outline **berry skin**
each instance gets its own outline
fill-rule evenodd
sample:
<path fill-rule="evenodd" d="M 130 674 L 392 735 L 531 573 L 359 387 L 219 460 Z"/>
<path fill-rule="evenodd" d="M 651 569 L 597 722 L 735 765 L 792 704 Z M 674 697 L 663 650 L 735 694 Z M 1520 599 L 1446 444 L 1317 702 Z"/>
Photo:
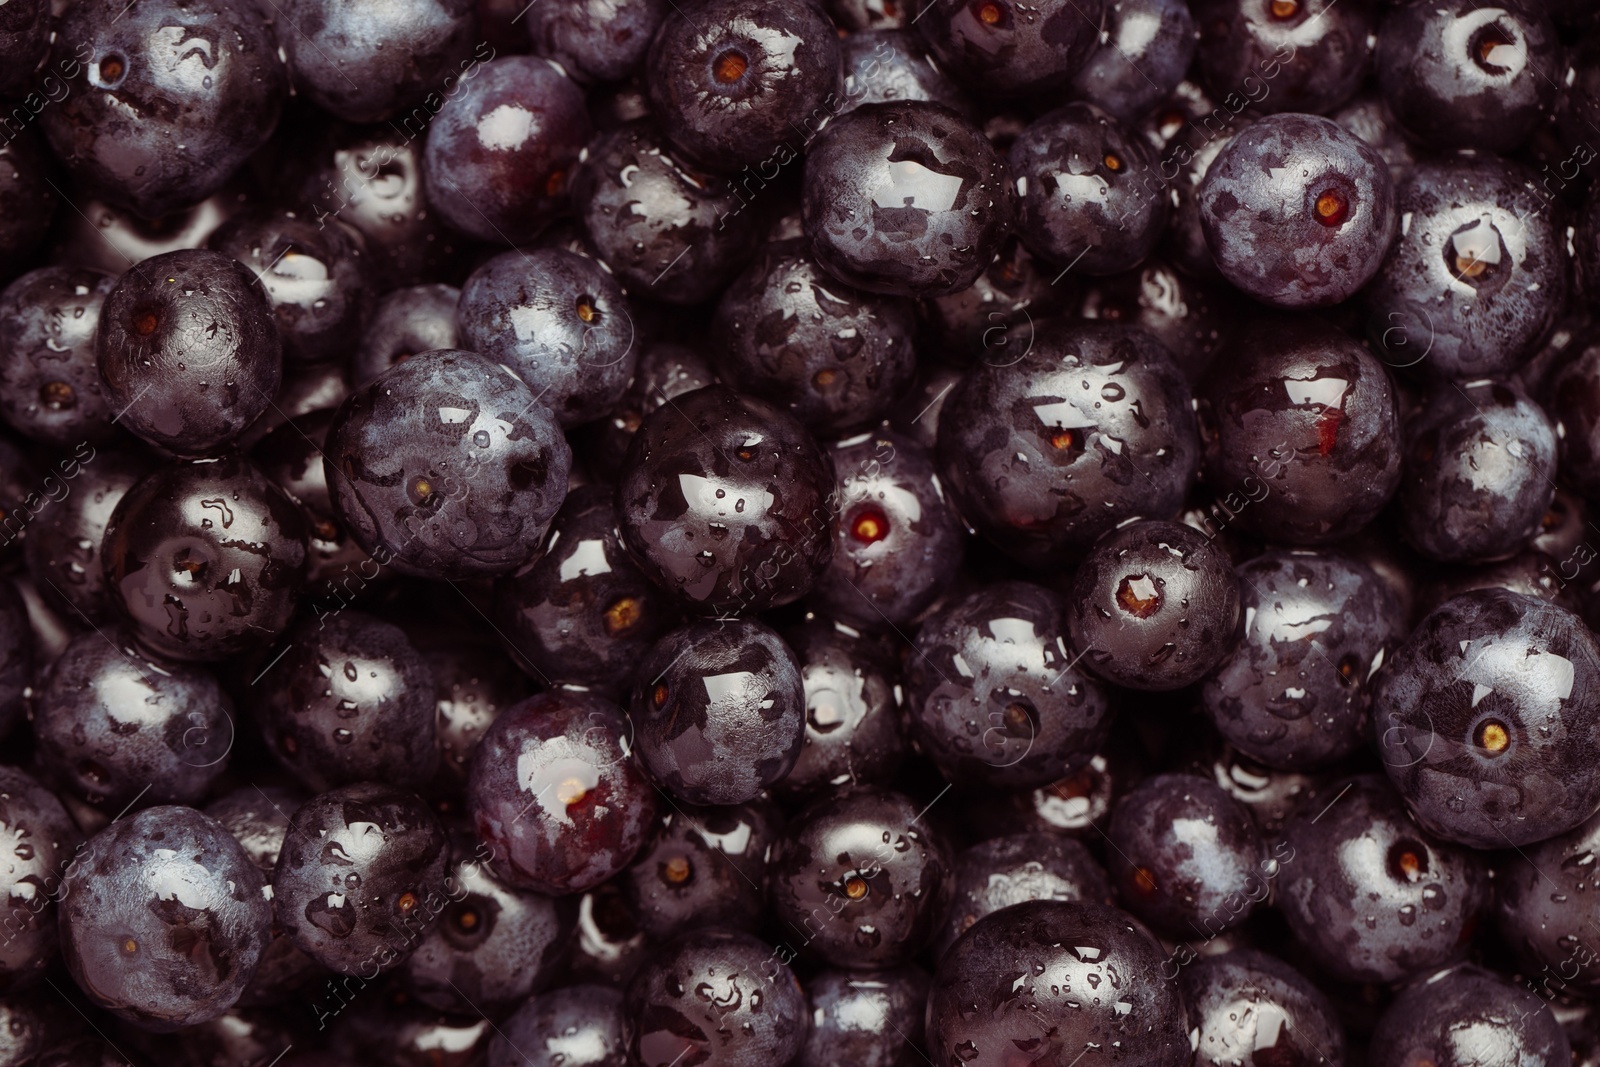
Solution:
<path fill-rule="evenodd" d="M 913 735 L 947 780 L 974 785 L 1026 788 L 1047 785 L 1086 765 L 1110 728 L 1114 693 L 1075 663 L 1067 644 L 1067 606 L 1060 596 L 1039 585 L 1010 581 L 995 583 L 940 607 L 923 622 L 907 667 L 906 698 Z"/>
<path fill-rule="evenodd" d="M 278 919 L 295 945 L 325 967 L 347 975 L 374 974 L 406 960 L 444 909 L 449 857 L 445 832 L 425 803 L 415 795 L 374 783 L 357 783 L 325 793 L 304 804 L 293 814 L 272 881 L 273 898 Z"/>
<path fill-rule="evenodd" d="M 553 416 L 530 387 L 507 368 L 476 353 L 442 349 L 401 362 L 346 399 L 328 432 L 325 449 L 327 474 L 337 518 L 380 567 L 393 566 L 399 573 L 458 580 L 510 573 L 530 560 L 566 493 L 572 453 Z"/>
<path fill-rule="evenodd" d="M 264 288 L 254 272 L 225 254 L 205 250 L 190 249 L 154 256 L 130 268 L 119 280 L 101 308 L 96 345 L 100 372 L 117 421 L 149 442 L 180 456 L 211 456 L 240 435 L 272 402 L 282 378 L 282 341 Z"/>
<path fill-rule="evenodd" d="M 1223 275 L 1250 296 L 1280 308 L 1328 307 L 1349 298 L 1378 272 L 1398 228 L 1395 191 L 1388 165 L 1376 150 L 1331 120 L 1304 114 L 1278 114 L 1262 119 L 1239 132 L 1210 165 L 1197 191 L 1201 222 L 1210 251 Z"/>
<path fill-rule="evenodd" d="M 1600 807 L 1600 649 L 1579 616 L 1542 600 L 1505 590 L 1489 589 L 1465 594 L 1439 607 L 1419 624 L 1379 676 L 1374 696 L 1374 733 L 1385 768 L 1421 826 L 1443 838 L 1481 849 L 1521 846 L 1561 834 L 1587 821 Z"/>
<path fill-rule="evenodd" d="M 662 636 L 639 663 L 630 705 L 640 759 L 653 778 L 676 797 L 695 805 L 726 805 L 748 802 L 782 779 L 797 762 L 804 736 L 806 706 L 799 662 L 776 632 L 755 620 L 730 619 L 692 623 Z"/>
<path fill-rule="evenodd" d="M 1239 585 L 1228 557 L 1216 544 L 1188 526 L 1171 522 L 1135 521 L 1107 533 L 1089 551 L 1073 581 L 1068 614 L 1073 646 L 1081 651 L 1089 667 L 1106 680 L 1124 687 L 1145 690 L 1171 690 L 1192 684 L 1210 672 L 1234 645 L 1240 620 Z"/>
<path fill-rule="evenodd" d="M 217 1017 L 237 1001 L 253 973 L 269 937 L 273 911 L 263 876 L 231 834 L 215 820 L 191 808 L 158 805 L 115 822 L 87 842 L 84 851 L 65 878 L 60 913 L 63 959 L 81 989 L 99 1006 L 148 1030 L 169 1031 Z"/>
<path fill-rule="evenodd" d="M 127 491 L 110 515 L 101 548 L 108 597 L 117 614 L 127 622 L 136 641 L 158 655 L 181 660 L 218 660 L 264 647 L 288 626 L 303 586 L 307 552 L 305 520 L 293 500 L 244 459 L 231 454 L 217 460 L 169 464 L 152 472 Z"/>
<path fill-rule="evenodd" d="M 790 1062 L 803 1044 L 808 1028 L 806 997 L 792 971 L 771 947 L 749 934 L 716 929 L 688 932 L 662 946 L 628 983 L 624 1006 L 628 1062 L 645 1067 L 665 1067 L 678 1062 L 694 1062 L 707 1067 L 769 1067 Z"/>
<path fill-rule="evenodd" d="M 593 888 L 625 868 L 646 840 L 656 809 L 656 792 L 632 756 L 632 726 L 619 708 L 595 696 L 572 690 L 558 690 L 532 697 L 505 710 L 487 730 L 474 755 L 466 797 L 477 835 L 487 849 L 489 870 L 504 884 L 552 895 L 566 895 Z"/>
<path fill-rule="evenodd" d="M 717 385 L 679 396 L 647 416 L 635 437 L 617 484 L 618 527 L 624 542 L 644 570 L 693 611 L 710 614 L 752 613 L 792 602 L 807 593 L 832 553 L 834 471 L 828 458 L 794 417 L 769 404 Z"/>
<path fill-rule="evenodd" d="M 976 127 L 940 104 L 915 101 L 862 105 L 830 122 L 806 153 L 803 198 L 803 225 L 817 263 L 838 279 L 865 291 L 901 296 L 940 297 L 966 289 L 982 274 L 998 251 L 1016 215 L 1016 193 L 1006 162 Z"/>
<path fill-rule="evenodd" d="M 1180 1067 L 1189 1063 L 1190 1050 L 1178 988 L 1164 979 L 1163 952 L 1158 942 L 1128 914 L 1105 904 L 1041 900 L 1005 908 L 977 922 L 941 957 L 927 1005 L 927 1044 L 939 1062 L 985 1067 L 1007 1067 L 1021 1048 L 1037 1062 L 1069 1063 L 1087 1047 L 1119 1047 L 1129 1062 L 1154 1067 Z"/>

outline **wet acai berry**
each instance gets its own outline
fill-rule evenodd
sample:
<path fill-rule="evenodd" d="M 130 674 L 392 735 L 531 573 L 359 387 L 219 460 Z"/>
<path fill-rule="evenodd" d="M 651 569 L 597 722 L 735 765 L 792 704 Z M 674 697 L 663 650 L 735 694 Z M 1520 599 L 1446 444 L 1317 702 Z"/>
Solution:
<path fill-rule="evenodd" d="M 63 889 L 62 880 L 82 842 L 81 833 L 52 791 L 19 768 L 0 768 L 0 827 L 15 842 L 0 884 L 12 904 L 6 919 L 6 939 L 0 943 L 0 986 L 8 995 L 37 982 L 56 958 L 58 945 L 57 904 Z"/>
<path fill-rule="evenodd" d="M 573 180 L 572 206 L 600 258 L 633 293 L 674 304 L 695 304 L 716 297 L 757 248 L 761 231 L 758 209 L 751 204 L 755 192 L 705 174 L 678 157 L 655 122 L 639 119 L 593 139 Z"/>
<path fill-rule="evenodd" d="M 775 950 L 752 935 L 722 929 L 686 933 L 662 946 L 629 982 L 623 1006 L 628 1060 L 646 1067 L 661 1067 L 691 1059 L 711 1067 L 763 1067 L 790 1062 L 804 1042 L 808 1028 L 806 997 L 792 971 Z"/>
<path fill-rule="evenodd" d="M 112 434 L 111 420 L 117 413 L 99 376 L 96 343 L 100 311 L 115 283 L 114 277 L 92 269 L 48 267 L 27 273 L 0 292 L 0 346 L 11 355 L 0 365 L 0 417 L 17 432 L 57 448 L 69 449 L 84 442 L 101 442 Z"/>
<path fill-rule="evenodd" d="M 406 984 L 420 1002 L 438 1010 L 463 1014 L 521 1002 L 531 994 L 542 991 L 556 978 L 574 928 L 575 903 L 505 886 L 491 874 L 485 860 L 487 849 L 468 832 L 453 837 L 452 862 L 445 892 L 447 899 L 437 922 L 404 964 Z"/>
<path fill-rule="evenodd" d="M 824 607 L 836 619 L 873 631 L 909 625 L 944 591 L 958 570 L 964 548 L 960 521 L 945 496 L 930 451 L 894 431 L 881 430 L 839 443 L 831 455 L 837 475 L 839 518 L 834 536 L 834 556 L 813 587 L 810 601 Z"/>
<path fill-rule="evenodd" d="M 714 324 L 713 362 L 720 378 L 734 388 L 785 408 L 820 437 L 836 437 L 881 421 L 891 405 L 909 386 L 916 367 L 914 306 L 909 300 L 857 292 L 836 282 L 809 255 L 803 238 L 770 243 L 722 298 Z"/>
<path fill-rule="evenodd" d="M 237 728 L 233 703 L 212 674 L 200 665 L 167 663 L 144 657 L 125 633 L 113 628 L 79 634 L 51 665 L 35 695 L 32 720 L 40 762 L 63 784 L 92 804 L 109 808 L 110 814 L 142 798 L 155 803 L 195 803 L 227 768 Z"/>
<path fill-rule="evenodd" d="M 562 896 L 592 888 L 625 868 L 645 841 L 655 813 L 656 791 L 632 757 L 632 726 L 620 709 L 601 698 L 580 692 L 559 690 L 531 697 L 505 710 L 486 732 L 475 754 L 467 788 L 468 805 L 478 839 L 488 848 L 485 861 L 493 874 L 508 885 Z"/>
<path fill-rule="evenodd" d="M 1409 221 L 1366 294 L 1369 334 L 1388 365 L 1442 378 L 1469 379 L 1509 373 L 1528 360 L 1560 311 L 1569 282 L 1563 242 L 1551 202 L 1531 169 L 1490 156 L 1420 163 L 1398 189 L 1398 212 Z"/>
<path fill-rule="evenodd" d="M 1034 900 L 1085 901 L 1108 904 L 1113 902 L 1112 887 L 1103 867 L 1079 841 L 1060 835 L 1029 831 L 985 840 L 959 853 L 954 861 L 952 902 L 946 920 L 935 941 L 935 954 L 940 955 L 977 921 L 1000 909 Z"/>
<path fill-rule="evenodd" d="M 1119 527 L 1098 540 L 1080 565 L 1071 587 L 1069 622 L 1073 645 L 1091 669 L 1110 682 L 1133 689 L 1163 690 L 1180 688 L 1208 675 L 1236 640 L 1240 617 L 1239 586 L 1228 557 L 1215 543 L 1183 523 L 1137 521 Z"/>
<path fill-rule="evenodd" d="M 376 783 L 359 783 L 323 793 L 294 812 L 272 880 L 272 896 L 278 919 L 295 945 L 328 969 L 349 975 L 375 975 L 408 958 L 446 907 L 448 862 L 446 835 L 435 816 L 418 796 Z"/>
<path fill-rule="evenodd" d="M 299 624 L 286 634 L 283 652 L 273 653 L 250 687 L 251 710 L 270 751 L 308 790 L 321 791 L 360 781 L 376 781 L 407 788 L 418 788 L 432 778 L 438 763 L 435 681 L 427 661 L 396 626 L 354 610 L 329 614 Z"/>
<path fill-rule="evenodd" d="M 783 794 L 796 796 L 828 792 L 850 785 L 889 780 L 908 749 L 901 723 L 901 705 L 898 664 L 877 643 L 847 625 L 813 618 L 783 634 L 800 667 L 805 699 L 805 733 L 800 754 L 792 770 L 774 786 Z"/>
<path fill-rule="evenodd" d="M 678 8 L 667 12 L 649 52 L 645 78 L 654 112 L 660 117 L 665 133 L 687 157 L 710 170 L 733 172 L 752 164 L 793 159 L 836 108 L 842 77 L 838 39 L 825 14 L 815 4 L 790 4 L 780 0 L 706 0 L 692 17 Z"/>
<path fill-rule="evenodd" d="M 637 333 L 623 293 L 615 278 L 592 259 L 557 248 L 502 253 L 481 266 L 465 281 L 457 311 L 462 346 L 512 368 L 565 428 L 590 421 L 611 411 L 631 380 L 637 357 Z"/>
<path fill-rule="evenodd" d="M 1008 0 L 982 0 L 978 4 L 959 0 L 930 0 L 911 20 L 937 60 L 976 92 L 991 96 L 1020 97 L 1063 89 L 1093 52 L 1099 41 L 1106 4 L 1103 0 L 1049 0 L 1036 4 L 1023 4 Z"/>
<path fill-rule="evenodd" d="M 1408 0 L 1385 14 L 1377 37 L 1376 70 L 1379 89 L 1395 118 L 1411 137 L 1432 148 L 1506 153 L 1518 146 L 1550 113 L 1564 76 L 1561 46 L 1543 4 L 1514 0 L 1485 8 L 1463 0 L 1436 3 Z"/>
<path fill-rule="evenodd" d="M 55 82 L 51 105 L 35 111 L 53 149 L 73 175 L 103 198 L 149 219 L 190 207 L 214 193 L 273 132 L 288 91 L 288 79 L 271 26 L 256 7 L 217 2 L 181 3 L 171 0 L 126 7 L 113 0 L 75 0 L 61 11 L 49 65 L 68 79 Z"/>
<path fill-rule="evenodd" d="M 800 665 L 777 632 L 755 620 L 730 619 L 692 623 L 664 635 L 639 662 L 629 706 L 640 760 L 655 780 L 674 796 L 691 804 L 738 804 L 754 799 L 761 791 L 782 779 L 797 761 L 805 731 L 805 702 Z"/>
<path fill-rule="evenodd" d="M 621 881 L 642 928 L 651 938 L 664 939 L 697 926 L 716 926 L 752 930 L 758 929 L 766 902 L 768 862 L 779 845 L 781 826 L 780 814 L 768 803 L 756 801 L 744 804 L 701 808 L 690 805 L 664 806 L 657 829 Z"/>
<path fill-rule="evenodd" d="M 1446 1067 L 1496 1062 L 1565 1064 L 1572 1056 L 1567 1034 L 1549 1004 L 1534 993 L 1480 967 L 1466 964 L 1420 977 L 1396 997 L 1373 1034 L 1372 1067 L 1393 1067 L 1425 1061 Z"/>
<path fill-rule="evenodd" d="M 267 294 L 256 275 L 244 265 L 219 252 L 191 249 L 155 256 L 133 266 L 118 281 L 101 308 L 96 342 L 99 368 L 116 422 L 154 444 L 182 456 L 211 455 L 236 437 L 271 405 L 282 378 L 282 341 Z"/>
<path fill-rule="evenodd" d="M 380 567 L 393 566 L 400 572 L 458 580 L 512 572 L 530 559 L 565 496 L 572 453 L 552 414 L 528 385 L 505 367 L 471 351 L 439 350 L 402 362 L 346 399 L 328 433 L 325 464 L 337 517 Z"/>
<path fill-rule="evenodd" d="M 581 91 L 558 65 L 537 57 L 508 55 L 476 66 L 472 78 L 461 82 L 428 123 L 423 169 L 429 204 L 453 229 L 480 240 L 509 246 L 531 242 L 565 209 L 573 170 L 592 130 Z"/>
<path fill-rule="evenodd" d="M 530 1063 L 542 1067 L 610 1067 L 626 1062 L 621 991 L 606 986 L 576 984 L 531 997 L 508 1019 L 499 1025 L 488 1046 L 488 1067 L 523 1067 Z"/>
<path fill-rule="evenodd" d="M 1178 987 L 1160 978 L 1164 955 L 1158 942 L 1128 914 L 1105 904 L 1040 900 L 1003 909 L 974 924 L 942 958 L 935 973 L 926 1011 L 928 1051 L 941 1060 L 988 1067 L 1007 1065 L 1019 1048 L 1034 1056 L 1068 1062 L 1087 1047 L 1118 1047 L 1132 1060 L 1155 1067 L 1179 1067 L 1189 1062 L 1190 1050 Z"/>
<path fill-rule="evenodd" d="M 1246 621 L 1239 641 L 1217 670 L 1204 681 L 1201 701 L 1215 728 L 1239 751 L 1274 768 L 1297 769 L 1320 767 L 1352 753 L 1369 741 L 1373 675 L 1383 666 L 1407 631 L 1398 599 L 1370 568 L 1338 552 L 1277 550 L 1238 565 L 1239 594 Z"/>
<path fill-rule="evenodd" d="M 1272 321 L 1245 331 L 1229 359 L 1221 360 L 1197 392 L 1205 474 L 1221 505 L 1218 520 L 1278 542 L 1307 545 L 1325 543 L 1350 535 L 1370 522 L 1388 501 L 1401 479 L 1401 431 L 1395 387 L 1381 362 L 1350 337 L 1317 323 Z"/>
<path fill-rule="evenodd" d="M 1036 255 L 1057 267 L 1090 275 L 1111 274 L 1137 266 L 1151 251 L 1166 229 L 1170 199 L 1160 194 L 1162 182 L 1156 173 L 1156 153 L 1137 133 L 1115 117 L 1090 104 L 1073 103 L 1035 120 L 1011 145 L 1008 160 L 1018 191 L 1020 237 Z"/>
<path fill-rule="evenodd" d="M 811 1029 L 799 1057 L 793 1062 L 799 1067 L 824 1067 L 837 1062 L 864 1067 L 909 1067 L 924 1060 L 922 1045 L 924 1008 L 930 976 L 915 964 L 899 968 L 862 974 L 839 970 L 824 970 L 806 982 L 806 993 L 812 1008 Z"/>
<path fill-rule="evenodd" d="M 1389 167 L 1377 151 L 1331 120 L 1305 114 L 1280 114 L 1264 118 L 1238 133 L 1209 166 L 1197 192 L 1201 222 L 1208 246 L 1222 274 L 1247 294 L 1272 305 L 1288 308 L 1321 307 L 1347 300 L 1378 272 L 1399 225 L 1396 198 Z"/>
<path fill-rule="evenodd" d="M 772 905 L 781 922 L 803 932 L 799 948 L 806 954 L 848 969 L 871 969 L 906 964 L 934 940 L 950 902 L 953 887 L 951 851 L 937 828 L 920 823 L 920 806 L 905 796 L 885 789 L 868 787 L 820 798 L 798 814 L 788 828 L 772 868 Z"/>
<path fill-rule="evenodd" d="M 671 595 L 649 580 L 623 548 L 617 535 L 612 490 L 599 485 L 573 488 L 551 525 L 542 551 L 530 567 L 495 585 L 494 622 L 507 651 L 536 679 L 551 684 L 581 685 L 616 699 L 625 698 L 640 659 L 661 636 L 680 621 L 679 608 Z"/>
<path fill-rule="evenodd" d="M 944 776 L 954 782 L 1020 788 L 1047 785 L 1084 766 L 1109 730 L 1114 698 L 1109 689 L 1078 664 L 1067 643 L 1067 606 L 1060 596 L 1041 586 L 1014 581 L 995 583 L 943 606 L 923 623 L 907 666 L 906 696 L 913 735 Z"/>
<path fill-rule="evenodd" d="M 976 127 L 941 105 L 916 101 L 861 106 L 829 123 L 806 154 L 804 185 L 804 228 L 817 262 L 838 279 L 863 290 L 893 295 L 935 297 L 965 289 L 985 270 L 1003 240 L 1016 212 L 1016 195 L 1006 163 Z"/>
<path fill-rule="evenodd" d="M 1023 563 L 1063 570 L 1103 532 L 1130 517 L 1170 518 L 1179 511 L 1199 458 L 1189 388 L 1168 352 L 1142 331 L 1101 323 L 1068 323 L 1057 320 L 1035 324 L 969 373 L 943 403 L 936 454 L 941 482 L 960 514 L 986 538 Z"/>
<path fill-rule="evenodd" d="M 169 464 L 154 471 L 129 489 L 112 512 L 100 547 L 109 601 L 140 644 L 162 656 L 186 660 L 216 660 L 265 647 L 288 626 L 303 585 L 307 551 L 305 519 L 288 496 L 244 459 L 232 454 L 217 460 Z"/>
<path fill-rule="evenodd" d="M 1381 776 L 1369 775 L 1326 784 L 1284 829 L 1282 842 L 1275 848 L 1281 869 L 1276 886 L 1276 904 L 1315 966 L 1346 982 L 1393 982 L 1447 962 L 1462 951 L 1488 900 L 1488 874 L 1482 854 L 1438 840 L 1413 822 L 1399 796 Z"/>
<path fill-rule="evenodd" d="M 1195 1067 L 1230 1067 L 1244 1057 L 1255 1063 L 1290 1063 L 1313 1067 L 1334 1067 L 1345 1062 L 1345 1036 L 1333 1004 L 1304 976 L 1274 956 L 1250 949 L 1239 949 L 1193 962 L 1180 973 L 1179 979 L 1187 1008 L 1190 1031 L 1197 1037 Z"/>
<path fill-rule="evenodd" d="M 617 485 L 618 524 L 625 546 L 640 560 L 642 568 L 693 610 L 708 613 L 748 613 L 790 603 L 807 593 L 832 552 L 834 471 L 827 457 L 795 419 L 771 405 L 720 386 L 710 386 L 676 398 L 647 417 L 635 437 Z"/>
<path fill-rule="evenodd" d="M 1168 935 L 1184 937 L 1197 931 L 1207 939 L 1243 922 L 1268 895 L 1281 863 L 1268 849 L 1247 809 L 1213 782 L 1192 775 L 1161 775 L 1145 780 L 1117 802 L 1106 836 L 1112 846 L 1106 862 L 1120 902 L 1131 912 Z"/>
<path fill-rule="evenodd" d="M 1590 631 L 1576 614 L 1533 597 L 1494 589 L 1468 593 L 1441 606 L 1419 624 L 1378 677 L 1374 698 L 1374 732 L 1385 768 L 1421 825 L 1439 836 L 1479 848 L 1508 848 L 1549 838 L 1584 823 L 1600 806 L 1600 778 L 1596 772 L 1597 721 L 1590 705 L 1598 698 L 1591 681 L 1600 669 L 1600 652 Z"/>
<path fill-rule="evenodd" d="M 1426 556 L 1445 561 L 1485 561 L 1505 557 L 1528 543 L 1538 531 L 1554 497 L 1558 442 L 1555 427 L 1543 409 L 1511 382 L 1479 381 L 1438 385 L 1424 397 L 1423 406 L 1407 421 L 1404 471 L 1396 499 L 1401 529 L 1411 544 Z"/>
<path fill-rule="evenodd" d="M 265 879 L 230 833 L 213 819 L 191 808 L 157 805 L 115 822 L 87 842 L 82 856 L 66 876 L 60 910 L 62 955 L 77 984 L 96 1004 L 149 1030 L 168 1031 L 216 1017 L 237 1001 L 253 973 L 268 938 L 272 914 Z"/>

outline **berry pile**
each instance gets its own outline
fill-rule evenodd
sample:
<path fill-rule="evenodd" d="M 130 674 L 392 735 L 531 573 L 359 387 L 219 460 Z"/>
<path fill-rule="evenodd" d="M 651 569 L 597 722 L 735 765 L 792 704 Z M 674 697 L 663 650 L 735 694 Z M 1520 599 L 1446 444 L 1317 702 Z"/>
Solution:
<path fill-rule="evenodd" d="M 69 0 L 0 0 L 0 838 L 0 1067 L 1600 1067 L 1600 0 Z"/>

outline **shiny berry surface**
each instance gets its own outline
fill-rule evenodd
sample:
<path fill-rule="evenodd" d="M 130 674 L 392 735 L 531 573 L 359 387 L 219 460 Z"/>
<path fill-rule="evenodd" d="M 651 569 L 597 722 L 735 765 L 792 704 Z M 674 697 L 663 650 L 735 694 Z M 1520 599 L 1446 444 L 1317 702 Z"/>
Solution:
<path fill-rule="evenodd" d="M 642 568 L 690 609 L 702 613 L 754 612 L 795 601 L 809 590 L 831 554 L 833 514 L 830 507 L 834 476 L 828 457 L 795 419 L 769 404 L 717 385 L 677 397 L 648 416 L 635 436 L 617 485 L 618 526 L 625 545 L 641 562 Z"/>
<path fill-rule="evenodd" d="M 927 1009 L 928 1043 L 935 1057 L 985 1067 L 1013 1063 L 1018 1049 L 1031 1056 L 1069 1060 L 1088 1046 L 1119 1046 L 1127 1056 L 1154 1067 L 1177 1067 L 1190 1061 L 1182 1002 L 1176 987 L 1158 977 L 1164 955 L 1158 942 L 1127 914 L 1106 904 L 1037 900 L 998 911 L 970 928 L 943 957 L 934 976 Z"/>
<path fill-rule="evenodd" d="M 468 783 L 468 802 L 476 833 L 488 849 L 487 866 L 505 884 L 561 896 L 591 888 L 625 868 L 646 839 L 655 809 L 656 792 L 632 757 L 632 727 L 620 709 L 597 697 L 577 692 L 557 692 L 533 696 L 502 712 L 478 745 Z"/>

